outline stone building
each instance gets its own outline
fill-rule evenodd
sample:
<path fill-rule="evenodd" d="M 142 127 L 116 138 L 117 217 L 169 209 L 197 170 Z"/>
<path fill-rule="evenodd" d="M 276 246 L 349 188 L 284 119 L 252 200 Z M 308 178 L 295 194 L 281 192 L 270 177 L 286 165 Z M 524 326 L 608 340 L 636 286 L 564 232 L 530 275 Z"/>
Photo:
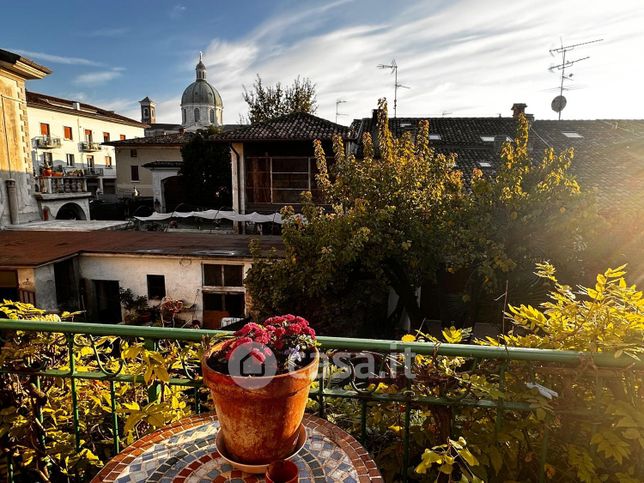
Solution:
<path fill-rule="evenodd" d="M 29 126 L 27 120 L 27 103 L 25 85 L 25 80 L 40 79 L 51 73 L 49 69 L 15 53 L 0 49 L 0 220 L 0 226 L 27 222 L 40 219 L 40 211 L 34 195 L 34 185 Z"/>

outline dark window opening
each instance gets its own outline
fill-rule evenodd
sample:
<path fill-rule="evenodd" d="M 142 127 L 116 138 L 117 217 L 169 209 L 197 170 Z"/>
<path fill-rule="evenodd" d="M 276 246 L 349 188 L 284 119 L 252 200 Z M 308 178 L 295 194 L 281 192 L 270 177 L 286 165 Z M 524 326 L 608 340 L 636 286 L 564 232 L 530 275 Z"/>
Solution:
<path fill-rule="evenodd" d="M 140 180 L 139 175 L 139 169 L 138 165 L 135 165 L 131 166 L 131 181 L 138 181 Z"/>
<path fill-rule="evenodd" d="M 147 275 L 147 279 L 148 299 L 161 299 L 166 296 L 165 279 L 164 275 Z"/>

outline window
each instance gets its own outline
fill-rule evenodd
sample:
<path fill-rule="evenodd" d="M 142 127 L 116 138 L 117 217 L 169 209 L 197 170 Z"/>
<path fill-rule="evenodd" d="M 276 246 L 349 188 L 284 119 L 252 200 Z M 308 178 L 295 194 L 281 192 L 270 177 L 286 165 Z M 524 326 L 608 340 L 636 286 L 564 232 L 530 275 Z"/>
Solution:
<path fill-rule="evenodd" d="M 42 136 L 49 136 L 50 134 L 50 129 L 49 124 L 45 123 L 40 123 L 40 131 Z"/>
<path fill-rule="evenodd" d="M 194 120 L 195 122 L 199 122 L 200 118 L 200 113 L 199 108 L 195 108 L 194 111 Z"/>
<path fill-rule="evenodd" d="M 0 270 L 0 300 L 6 299 L 11 300 L 18 300 L 18 279 L 16 271 L 8 270 Z"/>
<path fill-rule="evenodd" d="M 155 108 L 153 107 L 150 108 L 151 117 L 154 117 L 155 115 Z"/>
<path fill-rule="evenodd" d="M 105 156 L 105 167 L 107 168 L 111 168 L 112 166 L 112 160 L 111 156 Z"/>
<path fill-rule="evenodd" d="M 186 109 L 184 109 L 186 108 L 182 109 L 182 123 L 185 124 L 186 122 Z"/>
<path fill-rule="evenodd" d="M 85 135 L 85 140 L 88 144 L 89 143 L 93 142 L 93 135 L 92 130 L 85 129 L 84 133 Z"/>
<path fill-rule="evenodd" d="M 568 138 L 583 138 L 583 136 L 577 132 L 571 131 L 563 131 L 562 134 Z"/>
<path fill-rule="evenodd" d="M 94 156 L 92 155 L 88 155 L 86 159 L 87 159 L 87 166 L 90 168 L 94 168 Z"/>
<path fill-rule="evenodd" d="M 110 140 L 110 136 L 109 132 L 103 132 L 103 142 L 109 142 Z"/>
<path fill-rule="evenodd" d="M 296 204 L 301 203 L 301 191 L 311 191 L 314 201 L 320 201 L 321 195 L 314 178 L 318 172 L 316 163 L 314 159 L 305 157 L 246 157 L 246 189 L 247 201 L 251 203 Z M 333 159 L 329 158 L 328 162 L 332 165 Z"/>
<path fill-rule="evenodd" d="M 131 168 L 131 181 L 138 181 L 140 180 L 139 175 L 139 166 L 137 165 L 132 165 Z"/>
<path fill-rule="evenodd" d="M 165 279 L 164 275 L 147 275 L 147 281 L 148 299 L 162 299 L 166 294 L 165 283 Z"/>
<path fill-rule="evenodd" d="M 436 133 L 431 133 L 433 134 L 429 134 L 429 139 L 432 140 L 440 140 L 442 139 L 441 135 Z"/>
<path fill-rule="evenodd" d="M 75 164 L 74 154 L 70 153 L 66 154 L 66 165 L 69 167 L 73 167 Z"/>
<path fill-rule="evenodd" d="M 126 135 L 122 134 L 120 134 L 119 137 L 121 141 L 126 140 Z"/>
<path fill-rule="evenodd" d="M 44 152 L 43 155 L 43 162 L 45 166 L 53 167 L 53 157 L 51 152 Z"/>
<path fill-rule="evenodd" d="M 215 113 L 214 109 L 210 109 L 210 123 L 213 124 L 215 123 Z"/>
<path fill-rule="evenodd" d="M 204 264 L 203 269 L 203 275 L 204 285 L 208 286 L 235 287 L 243 287 L 243 266 L 241 265 Z"/>
<path fill-rule="evenodd" d="M 135 149 L 130 149 L 130 157 L 135 158 L 137 157 L 137 150 Z"/>
<path fill-rule="evenodd" d="M 143 114 L 144 118 L 148 118 L 149 114 L 148 108 L 146 107 L 144 107 L 143 110 Z"/>
<path fill-rule="evenodd" d="M 494 142 L 495 138 L 494 136 L 480 136 L 481 140 L 484 142 Z"/>
<path fill-rule="evenodd" d="M 64 139 L 67 140 L 73 140 L 73 133 L 72 128 L 68 126 L 64 126 Z"/>

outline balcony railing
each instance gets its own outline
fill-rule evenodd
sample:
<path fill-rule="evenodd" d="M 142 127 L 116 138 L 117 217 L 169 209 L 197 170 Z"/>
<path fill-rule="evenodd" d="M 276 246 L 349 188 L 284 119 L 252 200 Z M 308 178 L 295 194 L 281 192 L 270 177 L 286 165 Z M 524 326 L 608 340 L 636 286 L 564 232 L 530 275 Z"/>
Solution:
<path fill-rule="evenodd" d="M 38 176 L 37 180 L 39 187 L 39 192 L 42 194 L 63 194 L 67 193 L 71 194 L 78 193 L 83 193 L 87 192 L 87 180 L 85 177 L 73 176 Z"/>
<path fill-rule="evenodd" d="M 83 152 L 93 152 L 100 151 L 101 147 L 100 143 L 94 142 L 81 142 L 80 145 L 80 150 Z"/>
<path fill-rule="evenodd" d="M 14 374 L 21 378 L 22 385 L 40 388 L 44 381 L 51 378 L 68 388 L 72 418 L 68 427 L 60 426 L 56 430 L 67 431 L 73 436 L 77 453 L 88 438 L 83 433 L 79 413 L 78 381 L 91 382 L 93 389 L 103 385 L 109 389 L 111 395 L 106 402 L 101 402 L 111 429 L 101 434 L 111 439 L 112 456 L 123 448 L 123 421 L 117 410 L 116 389 L 124 384 L 144 385 L 142 374 L 130 371 L 125 360 L 123 343 L 133 344 L 142 343 L 146 351 L 154 351 L 165 345 L 175 351 L 199 343 L 204 336 L 213 336 L 223 331 L 64 322 L 33 321 L 0 319 L 0 332 L 3 340 L 12 337 L 7 331 L 22 333 L 44 333 L 62 359 L 62 365 L 55 369 L 30 363 L 26 355 L 22 368 L 9 361 L 0 366 L 0 374 Z M 456 344 L 439 344 L 331 337 L 319 337 L 320 352 L 329 356 L 327 360 L 331 361 L 338 350 L 351 354 L 394 356 L 403 367 L 412 365 L 417 356 L 424 356 L 434 363 L 440 358 L 459 361 L 460 367 L 467 366 L 472 374 L 486 373 L 502 391 L 506 384 L 516 383 L 516 367 L 528 368 L 533 382 L 539 381 L 540 373 L 569 374 L 576 384 L 580 384 L 580 374 L 587 370 L 596 387 L 588 389 L 599 394 L 610 384 L 611 373 L 626 377 L 638 377 L 644 367 L 644 363 L 619 354 L 599 353 L 592 354 L 569 351 Z M 360 422 L 349 429 L 365 444 L 369 438 L 370 415 L 379 410 L 395 411 L 400 417 L 399 439 L 400 443 L 401 481 L 407 481 L 407 470 L 410 466 L 410 427 L 412 423 L 412 412 L 440 407 L 449 408 L 450 417 L 456 422 L 458 411 L 484 410 L 499 433 L 503 430 L 504 420 L 527 418 L 529 414 L 543 409 L 533 400 L 504 400 L 503 391 L 499 397 L 476 397 L 473 388 L 476 384 L 474 378 L 459 397 L 448 394 L 449 390 L 417 394 L 408 388 L 394 393 L 375 392 L 373 384 L 362 384 L 355 376 L 358 366 L 349 364 L 348 378 L 338 383 L 339 366 L 331 364 L 321 371 L 310 395 L 319 417 L 325 417 L 332 401 L 353 401 L 351 409 Z M 157 386 L 173 386 L 192 395 L 193 412 L 200 413 L 203 403 L 199 390 L 201 386 L 199 361 L 182 358 L 168 363 L 169 380 L 162 384 L 158 380 L 147 387 L 147 401 L 139 401 L 142 408 L 148 401 L 163 399 L 163 389 Z M 539 470 L 534 480 L 544 481 L 548 446 L 548 430 L 544 425 L 540 447 L 535 449 Z M 578 415 L 593 420 L 600 416 L 593 407 L 580 407 L 552 417 L 567 417 Z M 441 388 L 442 382 L 429 382 L 427 387 Z M 98 350 L 110 346 L 113 356 Z M 386 374 L 383 363 L 375 377 Z M 38 416 L 41 423 L 43 416 L 40 412 Z M 12 457 L 8 454 L 10 469 Z M 87 361 L 95 357 L 94 364 Z"/>
<path fill-rule="evenodd" d="M 83 173 L 87 176 L 103 176 L 104 174 L 104 168 L 97 168 L 91 167 L 89 168 L 85 168 L 83 169 Z"/>
<path fill-rule="evenodd" d="M 42 149 L 51 149 L 60 148 L 62 144 L 61 143 L 61 138 L 53 136 L 41 136 L 35 138 L 35 143 L 37 148 Z"/>

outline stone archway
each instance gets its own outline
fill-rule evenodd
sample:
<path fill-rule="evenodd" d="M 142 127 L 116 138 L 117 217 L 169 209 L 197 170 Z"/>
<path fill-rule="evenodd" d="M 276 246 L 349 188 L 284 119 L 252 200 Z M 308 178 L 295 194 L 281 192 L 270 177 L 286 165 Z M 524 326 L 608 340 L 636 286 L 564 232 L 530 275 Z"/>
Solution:
<path fill-rule="evenodd" d="M 87 219 L 86 215 L 84 211 L 78 204 L 70 202 L 63 205 L 58 211 L 56 215 L 56 220 L 85 220 Z"/>

